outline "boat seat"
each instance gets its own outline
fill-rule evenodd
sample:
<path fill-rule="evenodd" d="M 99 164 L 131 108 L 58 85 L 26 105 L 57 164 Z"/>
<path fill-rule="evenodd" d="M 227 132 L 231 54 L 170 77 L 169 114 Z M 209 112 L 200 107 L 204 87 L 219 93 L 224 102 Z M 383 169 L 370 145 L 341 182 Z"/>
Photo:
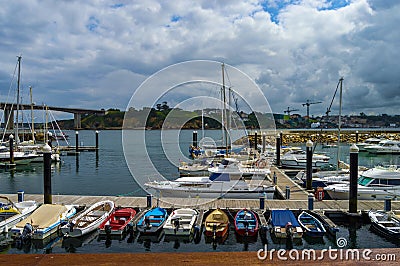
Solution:
<path fill-rule="evenodd" d="M 400 227 L 386 227 L 387 229 L 394 230 L 400 230 Z"/>
<path fill-rule="evenodd" d="M 392 221 L 378 221 L 379 224 L 387 224 L 394 223 Z"/>

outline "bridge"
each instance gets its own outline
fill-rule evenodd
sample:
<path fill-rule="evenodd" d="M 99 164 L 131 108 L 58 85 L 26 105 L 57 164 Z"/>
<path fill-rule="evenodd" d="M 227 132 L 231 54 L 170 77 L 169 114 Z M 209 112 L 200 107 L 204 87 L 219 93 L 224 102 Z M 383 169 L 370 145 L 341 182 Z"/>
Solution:
<path fill-rule="evenodd" d="M 52 106 L 29 104 L 19 104 L 19 110 L 32 110 L 30 109 L 38 110 L 51 110 L 65 112 L 74 114 L 74 125 L 75 129 L 81 129 L 81 116 L 84 114 L 88 114 L 105 115 L 107 111 L 103 110 L 96 110 L 90 109 L 74 108 L 56 107 Z M 0 107 L 4 112 L 4 121 L 14 121 L 14 111 L 17 110 L 17 104 L 9 103 L 0 103 Z M 7 129 L 13 129 L 15 123 L 11 122 L 7 124 Z"/>

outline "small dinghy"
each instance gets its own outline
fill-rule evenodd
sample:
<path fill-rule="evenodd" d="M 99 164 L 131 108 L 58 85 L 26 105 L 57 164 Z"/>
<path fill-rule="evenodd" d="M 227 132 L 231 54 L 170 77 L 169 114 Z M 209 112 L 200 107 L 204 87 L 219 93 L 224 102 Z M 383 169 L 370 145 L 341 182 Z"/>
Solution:
<path fill-rule="evenodd" d="M 3 199 L 4 201 L 0 203 L 0 233 L 6 232 L 19 222 L 28 216 L 38 207 L 35 201 L 30 200 L 28 201 L 23 201 L 15 203 L 11 201 L 8 197 L 0 196 L 0 199 Z"/>
<path fill-rule="evenodd" d="M 326 234 L 326 230 L 323 225 L 317 218 L 310 214 L 304 211 L 298 216 L 298 221 L 304 232 L 307 236 L 314 237 L 322 237 Z"/>
<path fill-rule="evenodd" d="M 99 228 L 100 230 L 100 234 L 115 235 L 121 235 L 127 231 L 127 227 L 132 221 L 136 214 L 136 211 L 132 208 L 121 208 L 123 209 L 118 209 L 113 212 L 104 222 L 100 224 Z"/>
<path fill-rule="evenodd" d="M 94 204 L 79 214 L 74 218 L 68 222 L 68 223 L 61 227 L 61 231 L 64 236 L 69 237 L 79 237 L 98 229 L 101 223 L 113 212 L 114 208 L 114 202 L 109 200 L 104 200 L 106 201 L 101 201 Z"/>
<path fill-rule="evenodd" d="M 168 218 L 166 222 L 163 227 L 164 229 L 165 235 L 175 235 L 188 236 L 193 233 L 194 226 L 197 220 L 198 214 L 196 210 L 188 208 L 182 208 L 180 209 L 174 210 Z"/>
<path fill-rule="evenodd" d="M 288 210 L 272 210 L 269 222 L 270 222 L 271 226 L 271 233 L 277 238 L 302 238 L 303 231 L 300 225 L 294 215 L 292 211 Z"/>
<path fill-rule="evenodd" d="M 143 234 L 154 234 L 158 232 L 162 228 L 166 221 L 168 215 L 166 210 L 162 208 L 158 207 L 155 207 L 146 212 L 140 219 L 137 223 L 136 227 L 139 232 Z"/>
<path fill-rule="evenodd" d="M 218 208 L 210 213 L 206 218 L 205 221 L 205 235 L 211 237 L 218 237 L 223 238 L 228 235 L 229 223 L 229 219 L 226 213 L 220 209 Z"/>
<path fill-rule="evenodd" d="M 368 213 L 368 215 L 371 220 L 371 229 L 384 236 L 390 239 L 396 240 L 400 240 L 400 219 L 391 213 L 390 212 L 388 213 L 380 211 L 370 210 Z"/>
<path fill-rule="evenodd" d="M 236 213 L 234 220 L 235 230 L 238 235 L 243 236 L 253 236 L 257 235 L 259 228 L 259 223 L 256 215 L 253 211 L 245 209 L 242 209 Z"/>

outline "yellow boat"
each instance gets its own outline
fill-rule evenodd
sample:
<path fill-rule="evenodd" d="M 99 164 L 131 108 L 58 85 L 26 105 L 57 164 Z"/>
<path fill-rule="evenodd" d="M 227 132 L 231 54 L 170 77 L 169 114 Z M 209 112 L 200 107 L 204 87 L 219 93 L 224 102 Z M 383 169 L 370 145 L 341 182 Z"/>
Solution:
<path fill-rule="evenodd" d="M 205 232 L 206 236 L 220 237 L 222 238 L 226 236 L 228 232 L 229 224 L 229 219 L 225 212 L 218 208 L 210 213 L 206 218 L 205 221 Z"/>

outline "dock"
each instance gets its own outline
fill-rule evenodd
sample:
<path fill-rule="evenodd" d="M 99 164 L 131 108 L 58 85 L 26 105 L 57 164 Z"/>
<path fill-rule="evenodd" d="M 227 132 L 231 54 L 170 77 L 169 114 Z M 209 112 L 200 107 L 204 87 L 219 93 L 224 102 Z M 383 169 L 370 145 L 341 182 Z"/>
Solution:
<path fill-rule="evenodd" d="M 295 200 L 302 200 L 307 201 L 308 197 L 308 195 L 307 191 L 288 177 L 283 171 L 275 166 L 271 166 L 271 175 L 272 175 L 276 174 L 277 180 L 276 188 L 277 192 L 278 193 L 280 198 L 286 199 L 286 188 L 288 187 L 290 190 L 290 199 Z"/>

